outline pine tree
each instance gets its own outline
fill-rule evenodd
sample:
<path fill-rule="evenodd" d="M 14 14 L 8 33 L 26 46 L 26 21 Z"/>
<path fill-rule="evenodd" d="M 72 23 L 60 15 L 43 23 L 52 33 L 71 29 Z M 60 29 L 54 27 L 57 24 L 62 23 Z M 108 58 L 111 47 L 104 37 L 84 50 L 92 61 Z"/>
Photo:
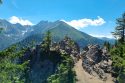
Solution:
<path fill-rule="evenodd" d="M 113 76 L 117 77 L 118 82 L 120 83 L 124 83 L 125 73 L 125 42 L 124 44 L 125 40 L 125 13 L 123 13 L 122 17 L 117 19 L 117 25 L 114 32 L 113 31 L 113 35 L 119 40 L 117 41 L 116 41 L 114 49 L 113 47 L 110 52 L 111 56 L 113 63 L 112 61 L 113 72 Z"/>
<path fill-rule="evenodd" d="M 22 55 L 23 57 L 23 55 L 25 51 L 23 50 L 17 51 L 15 46 L 11 46 L 13 47 L 10 47 L 2 51 L 0 51 L 0 83 L 24 83 L 26 79 L 25 78 L 25 72 L 27 68 L 28 62 L 28 61 L 22 63 L 18 62 L 20 61 L 19 59 Z"/>
<path fill-rule="evenodd" d="M 117 25 L 114 32 L 112 32 L 112 33 L 116 39 L 117 38 L 122 44 L 125 40 L 124 41 L 125 33 L 125 13 L 123 13 L 122 17 L 117 19 L 117 21 L 116 19 L 117 23 L 116 21 Z"/>
<path fill-rule="evenodd" d="M 46 35 L 43 41 L 42 46 L 45 50 L 47 52 L 51 51 L 50 50 L 51 42 L 51 32 L 49 31 L 47 31 Z"/>
<path fill-rule="evenodd" d="M 104 44 L 104 45 L 108 50 L 109 52 L 110 50 L 110 48 L 111 46 L 109 42 L 105 41 Z"/>

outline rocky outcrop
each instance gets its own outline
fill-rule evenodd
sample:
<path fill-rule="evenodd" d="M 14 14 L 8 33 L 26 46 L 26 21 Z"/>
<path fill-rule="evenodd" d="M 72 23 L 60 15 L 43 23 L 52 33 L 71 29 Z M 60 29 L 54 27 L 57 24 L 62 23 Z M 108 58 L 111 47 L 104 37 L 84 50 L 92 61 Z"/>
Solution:
<path fill-rule="evenodd" d="M 85 48 L 84 49 L 81 54 L 82 62 L 83 60 L 82 64 L 83 68 L 90 74 L 95 76 L 99 76 L 101 79 L 106 80 L 107 78 L 107 73 L 111 73 L 112 66 L 111 68 L 112 61 L 111 61 L 109 56 L 108 51 L 105 46 L 102 50 L 98 45 L 90 45 Z"/>
<path fill-rule="evenodd" d="M 74 60 L 76 62 L 78 58 L 79 60 L 80 48 L 76 42 L 75 42 L 70 38 L 66 36 L 63 40 L 58 43 L 53 43 L 52 48 L 50 49 L 54 49 L 59 51 L 63 54 L 67 54 L 71 56 Z"/>
<path fill-rule="evenodd" d="M 35 63 L 30 70 L 29 74 L 29 78 L 32 82 L 33 83 L 44 83 L 45 82 L 46 83 L 46 79 L 53 74 L 54 68 L 54 64 L 49 60 L 44 60 L 43 62 Z"/>
<path fill-rule="evenodd" d="M 28 75 L 28 79 L 26 83 L 31 83 L 29 82 L 36 83 L 46 83 L 48 77 L 55 73 L 56 72 L 58 63 L 60 63 L 62 59 L 61 54 L 65 54 L 71 56 L 73 56 L 71 57 L 75 60 L 73 61 L 76 61 L 76 57 L 79 56 L 79 51 L 80 53 L 79 47 L 71 38 L 65 37 L 64 40 L 63 40 L 58 43 L 53 43 L 50 48 L 50 51 L 48 52 L 44 51 L 44 46 L 43 48 L 41 43 L 41 45 L 37 45 L 33 48 L 28 48 L 23 57 L 21 57 L 21 61 L 24 62 L 29 60 L 29 66 Z"/>
<path fill-rule="evenodd" d="M 22 58 L 21 57 L 21 61 L 24 61 L 22 62 L 30 60 L 29 61 L 29 69 L 27 69 L 27 78 L 28 76 L 26 83 L 32 83 L 30 82 L 35 83 L 46 83 L 47 78 L 53 74 L 55 70 L 55 64 L 51 61 L 48 59 L 44 59 L 43 61 L 44 56 L 43 58 L 44 55 L 41 55 L 41 51 L 42 51 L 41 45 L 35 45 L 37 46 L 31 49 L 32 48 L 28 48 L 26 52 Z"/>

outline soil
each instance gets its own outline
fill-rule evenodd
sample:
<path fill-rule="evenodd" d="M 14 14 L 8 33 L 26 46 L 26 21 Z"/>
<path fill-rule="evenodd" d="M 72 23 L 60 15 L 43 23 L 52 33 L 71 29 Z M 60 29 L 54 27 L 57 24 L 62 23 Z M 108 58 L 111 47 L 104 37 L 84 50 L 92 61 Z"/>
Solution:
<path fill-rule="evenodd" d="M 110 76 L 112 75 L 107 75 L 107 78 L 109 78 L 105 81 L 101 80 L 98 76 L 93 76 L 89 74 L 86 72 L 85 71 L 82 66 L 82 60 L 81 59 L 76 63 L 75 64 L 74 69 L 76 73 L 76 77 L 77 81 L 76 83 L 114 83 L 112 80 L 114 79 Z"/>

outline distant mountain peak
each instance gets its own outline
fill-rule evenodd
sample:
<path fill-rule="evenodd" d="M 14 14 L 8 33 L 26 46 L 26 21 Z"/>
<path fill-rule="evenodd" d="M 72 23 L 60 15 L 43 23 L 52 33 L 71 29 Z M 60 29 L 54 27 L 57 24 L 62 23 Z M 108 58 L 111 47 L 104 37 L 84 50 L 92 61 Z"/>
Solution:
<path fill-rule="evenodd" d="M 37 25 L 43 25 L 51 23 L 52 22 L 46 21 L 42 21 L 44 20 L 40 21 Z"/>
<path fill-rule="evenodd" d="M 63 21 L 59 20 L 58 20 L 54 22 L 57 23 L 62 24 L 66 24 L 69 25 Z"/>
<path fill-rule="evenodd" d="M 62 21 L 60 21 L 62 20 L 58 20 L 54 22 L 59 23 L 66 23 Z"/>
<path fill-rule="evenodd" d="M 57 26 L 63 26 L 63 28 L 71 28 L 76 29 L 63 21 L 59 20 L 58 20 L 54 22 L 56 25 Z"/>
<path fill-rule="evenodd" d="M 115 40 L 115 38 L 111 37 L 113 38 L 107 37 L 95 37 L 103 40 Z"/>
<path fill-rule="evenodd" d="M 15 23 L 17 24 L 12 24 L 18 26 L 23 26 L 19 23 Z"/>
<path fill-rule="evenodd" d="M 43 20 L 38 23 L 47 23 L 50 22 L 46 20 L 46 21 Z"/>
<path fill-rule="evenodd" d="M 69 25 L 63 21 L 59 20 L 53 22 L 49 21 L 45 21 L 43 20 L 41 21 L 37 24 L 36 25 L 40 26 L 47 25 L 51 25 L 51 24 L 55 26 L 62 24 L 61 25 L 71 26 Z"/>
<path fill-rule="evenodd" d="M 4 19 L 0 19 L 0 24 L 11 24 L 11 23 Z"/>
<path fill-rule="evenodd" d="M 2 40 L 2 42 L 6 42 L 5 41 L 10 44 L 6 45 L 8 44 L 4 43 L 5 46 L 2 47 L 2 46 L 4 44 L 0 43 L 0 47 L 1 45 L 0 49 L 2 49 L 8 46 L 8 45 L 12 45 L 11 44 L 19 41 L 23 39 L 25 40 L 25 38 L 29 38 L 26 40 L 31 41 L 30 39 L 31 39 L 38 41 L 38 43 L 40 39 L 40 42 L 42 38 L 40 37 L 43 37 L 46 32 L 46 31 L 50 30 L 51 33 L 54 41 L 58 41 L 63 39 L 66 35 L 71 38 L 75 41 L 82 47 L 90 43 L 93 44 L 101 44 L 104 42 L 100 39 L 98 39 L 87 34 L 83 32 L 79 31 L 73 27 L 63 21 L 59 20 L 53 22 L 49 21 L 41 21 L 37 24 L 33 26 L 32 25 L 29 29 L 28 26 L 26 29 L 26 26 L 23 26 L 18 23 L 16 24 L 12 24 L 5 20 L 5 22 L 2 20 L 0 20 L 1 24 L 0 25 L 4 24 L 2 25 L 6 26 L 6 31 L 5 31 L 7 35 L 13 34 L 13 37 L 9 38 L 11 37 L 7 37 Z M 35 39 L 33 39 L 31 35 L 35 35 L 34 38 Z M 16 41 L 14 42 L 12 41 L 14 40 L 16 39 Z M 8 41 L 5 40 L 8 38 Z M 39 34 L 41 35 L 36 35 Z M 3 38 L 2 35 L 1 37 Z"/>

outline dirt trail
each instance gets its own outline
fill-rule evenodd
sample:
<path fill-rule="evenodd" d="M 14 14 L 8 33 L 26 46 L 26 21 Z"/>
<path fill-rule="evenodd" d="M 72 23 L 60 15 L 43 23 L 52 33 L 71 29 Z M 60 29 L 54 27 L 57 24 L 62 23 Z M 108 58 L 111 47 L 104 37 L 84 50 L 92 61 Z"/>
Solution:
<path fill-rule="evenodd" d="M 74 69 L 76 72 L 76 77 L 78 81 L 75 83 L 115 83 L 112 81 L 112 77 L 111 76 L 107 77 L 110 78 L 105 82 L 96 77 L 92 76 L 86 72 L 85 71 L 82 66 L 82 60 L 81 59 L 75 64 Z"/>

